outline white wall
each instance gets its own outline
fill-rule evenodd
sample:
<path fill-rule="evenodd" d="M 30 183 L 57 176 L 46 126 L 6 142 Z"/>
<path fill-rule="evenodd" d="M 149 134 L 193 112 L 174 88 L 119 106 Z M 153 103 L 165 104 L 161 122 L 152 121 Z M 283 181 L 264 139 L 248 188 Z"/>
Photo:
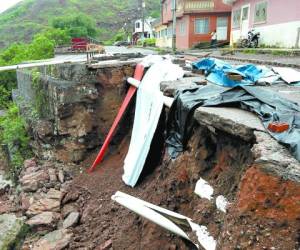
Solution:
<path fill-rule="evenodd" d="M 261 33 L 260 42 L 262 44 L 270 46 L 275 46 L 287 48 L 295 47 L 297 38 L 298 30 L 299 27 L 300 29 L 300 21 L 296 21 L 294 22 L 290 22 L 279 24 L 271 25 L 259 26 L 255 27 L 255 31 L 259 31 Z M 232 30 L 232 42 L 235 43 L 241 38 L 241 34 L 240 30 Z M 300 46 L 300 44 L 297 45 Z"/>
<path fill-rule="evenodd" d="M 150 19 L 146 19 L 144 23 L 144 31 L 148 33 L 149 35 L 150 33 L 151 38 L 154 37 L 153 32 L 153 26 L 150 24 L 155 20 L 151 18 L 152 19 L 148 18 Z M 142 33 L 142 28 L 143 30 L 142 24 L 142 20 L 137 20 L 135 23 L 135 31 L 133 32 L 138 33 Z M 137 28 L 136 24 L 139 23 L 139 28 Z"/>

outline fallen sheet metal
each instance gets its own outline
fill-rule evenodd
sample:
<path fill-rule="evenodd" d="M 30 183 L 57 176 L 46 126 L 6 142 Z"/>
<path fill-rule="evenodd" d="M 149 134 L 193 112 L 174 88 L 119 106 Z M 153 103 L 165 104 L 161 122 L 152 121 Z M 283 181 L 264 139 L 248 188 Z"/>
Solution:
<path fill-rule="evenodd" d="M 151 144 L 154 134 L 156 130 L 164 103 L 164 97 L 160 90 L 160 83 L 163 81 L 169 81 L 176 80 L 183 77 L 184 71 L 179 66 L 172 63 L 170 58 L 164 58 L 160 56 L 151 56 L 144 59 L 143 64 L 152 65 L 145 75 L 139 87 L 137 94 L 135 114 L 133 129 L 129 150 L 124 162 L 124 173 L 122 178 L 125 183 L 131 187 L 135 186 L 143 169 Z"/>
<path fill-rule="evenodd" d="M 206 250 L 216 250 L 216 242 L 212 236 L 211 237 L 205 226 L 201 226 L 193 222 L 192 219 L 182 215 L 163 208 L 139 199 L 124 193 L 118 191 L 115 195 L 112 196 L 112 200 L 116 201 L 116 202 L 134 212 L 158 225 L 191 242 L 199 249 L 199 243 Z M 196 234 L 198 242 L 191 240 L 190 234 Z"/>
<path fill-rule="evenodd" d="M 283 80 L 288 83 L 291 84 L 300 82 L 300 72 L 296 70 L 291 68 L 281 67 L 273 67 L 274 72 L 278 73 Z"/>

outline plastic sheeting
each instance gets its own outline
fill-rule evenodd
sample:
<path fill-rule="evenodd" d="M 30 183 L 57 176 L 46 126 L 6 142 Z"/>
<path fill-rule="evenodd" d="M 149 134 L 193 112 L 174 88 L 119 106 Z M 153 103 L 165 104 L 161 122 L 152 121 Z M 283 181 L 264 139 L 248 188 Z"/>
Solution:
<path fill-rule="evenodd" d="M 191 133 L 193 125 L 193 118 L 194 110 L 200 106 L 227 106 L 236 107 L 256 113 L 258 115 L 267 131 L 277 140 L 287 146 L 295 158 L 300 161 L 300 108 L 298 104 L 285 99 L 279 96 L 275 92 L 257 87 L 251 86 L 241 86 L 229 89 L 215 85 L 209 85 L 201 88 L 191 89 L 178 91 L 176 95 L 175 100 L 170 110 L 167 127 L 167 138 L 168 150 L 172 158 L 176 158 L 177 155 L 184 150 Z M 281 133 L 272 133 L 267 128 L 270 122 L 284 122 L 289 124 L 289 130 Z"/>
<path fill-rule="evenodd" d="M 160 91 L 160 83 L 163 81 L 169 81 L 176 80 L 183 77 L 184 73 L 182 69 L 178 65 L 172 64 L 171 59 L 166 59 L 160 56 L 149 56 L 144 59 L 143 64 L 147 66 L 152 65 L 145 75 L 139 87 L 137 94 L 135 114 L 134 122 L 131 140 L 128 153 L 125 159 L 124 168 L 123 181 L 128 185 L 134 187 L 136 184 L 144 166 L 159 119 L 163 107 L 164 101 L 163 95 Z"/>
<path fill-rule="evenodd" d="M 204 70 L 207 76 L 207 80 L 215 84 L 216 84 L 228 87 L 233 87 L 241 85 L 252 85 L 261 79 L 265 78 L 268 83 L 274 82 L 280 78 L 274 75 L 274 72 L 267 68 L 262 66 L 258 66 L 251 64 L 244 65 L 240 66 L 235 66 L 235 67 L 230 64 L 218 59 L 210 58 L 204 58 L 197 62 L 193 63 L 193 68 L 199 70 Z M 244 78 L 240 81 L 233 80 L 228 77 L 228 74 L 234 74 L 239 75 Z"/>

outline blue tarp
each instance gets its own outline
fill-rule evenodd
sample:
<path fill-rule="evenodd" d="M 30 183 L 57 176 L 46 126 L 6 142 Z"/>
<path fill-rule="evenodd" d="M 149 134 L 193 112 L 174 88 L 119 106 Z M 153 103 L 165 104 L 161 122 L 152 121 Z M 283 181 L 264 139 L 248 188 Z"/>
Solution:
<path fill-rule="evenodd" d="M 193 63 L 193 68 L 199 70 L 204 70 L 207 77 L 207 80 L 211 82 L 222 86 L 229 87 L 233 87 L 243 85 L 253 85 L 260 79 L 266 76 L 271 70 L 251 64 L 244 65 L 235 67 L 230 64 L 218 59 L 212 58 L 205 58 L 197 62 Z M 241 75 L 243 78 L 243 80 L 239 81 L 232 80 L 227 76 L 229 73 Z"/>

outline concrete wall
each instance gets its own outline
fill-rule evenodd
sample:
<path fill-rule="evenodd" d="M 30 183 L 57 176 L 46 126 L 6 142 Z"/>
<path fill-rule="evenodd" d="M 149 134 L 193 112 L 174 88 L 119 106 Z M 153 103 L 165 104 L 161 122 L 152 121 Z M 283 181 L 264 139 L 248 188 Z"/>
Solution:
<path fill-rule="evenodd" d="M 46 159 L 52 159 L 64 162 L 77 162 L 83 160 L 86 156 L 87 151 L 101 145 L 116 115 L 126 91 L 126 78 L 133 75 L 135 64 L 128 62 L 128 64 L 122 65 L 108 64 L 101 68 L 94 70 L 89 70 L 85 64 L 69 64 L 41 67 L 33 70 L 39 73 L 38 77 L 33 77 L 33 72 L 24 70 L 17 70 L 18 80 L 18 90 L 14 91 L 14 99 L 20 107 L 22 114 L 30 126 L 32 135 L 35 139 L 33 147 L 36 154 L 40 157 Z M 123 127 L 126 128 L 129 124 L 128 119 Z"/>
<path fill-rule="evenodd" d="M 298 28 L 300 28 L 300 0 L 287 0 L 283 1 L 279 0 L 238 0 L 233 5 L 233 11 L 239 9 L 243 6 L 249 4 L 250 6 L 250 13 L 248 29 L 252 29 L 253 28 L 261 33 L 261 43 L 267 45 L 271 46 L 288 47 L 295 47 L 298 33 Z M 255 8 L 255 4 L 261 2 L 267 2 L 267 21 L 260 23 L 254 23 Z M 232 43 L 236 43 L 242 36 L 241 28 L 232 28 Z"/>
<path fill-rule="evenodd" d="M 177 20 L 176 31 L 176 47 L 180 49 L 188 49 L 190 46 L 189 42 L 190 32 L 190 17 L 187 15 Z M 181 32 L 180 27 L 182 25 L 184 25 L 184 32 Z"/>

